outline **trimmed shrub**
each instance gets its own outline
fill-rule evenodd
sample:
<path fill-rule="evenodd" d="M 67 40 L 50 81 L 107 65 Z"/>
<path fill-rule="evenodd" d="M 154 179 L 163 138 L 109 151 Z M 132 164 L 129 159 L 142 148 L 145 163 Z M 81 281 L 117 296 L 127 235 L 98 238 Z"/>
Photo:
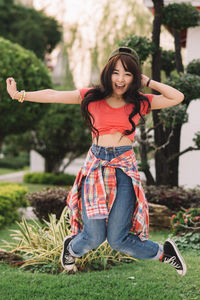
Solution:
<path fill-rule="evenodd" d="M 58 187 L 56 188 L 48 188 L 41 191 L 40 192 L 32 193 L 27 194 L 26 198 L 30 203 L 32 207 L 33 205 L 33 210 L 36 215 L 41 222 L 44 222 L 44 220 L 49 221 L 49 215 L 52 214 L 56 215 L 56 219 L 59 219 L 65 206 L 66 206 L 66 202 L 68 194 L 68 190 L 64 188 Z"/>
<path fill-rule="evenodd" d="M 173 188 L 165 186 L 144 186 L 145 193 L 147 198 L 148 202 L 167 206 L 170 209 L 175 213 L 182 209 L 182 208 L 187 209 L 193 207 L 200 207 L 200 190 L 199 188 L 193 189 L 185 189 L 181 187 L 173 187 Z"/>
<path fill-rule="evenodd" d="M 24 175 L 24 182 L 26 183 L 41 184 L 60 185 L 65 185 L 65 186 L 73 184 L 76 177 L 75 175 L 67 174 L 60 173 L 60 174 L 47 173 L 37 172 L 31 172 L 33 173 L 28 173 Z"/>
<path fill-rule="evenodd" d="M 193 59 L 187 66 L 187 73 L 194 74 L 200 76 L 200 59 Z"/>
<path fill-rule="evenodd" d="M 153 53 L 155 48 L 153 42 L 152 44 L 151 40 L 145 37 L 135 35 L 131 35 L 123 40 L 119 44 L 119 46 L 130 47 L 136 50 L 136 52 L 140 54 L 140 63 L 143 64 L 149 56 L 149 55 Z"/>
<path fill-rule="evenodd" d="M 12 223 L 18 219 L 19 217 L 17 210 L 20 207 L 25 207 L 27 204 L 25 197 L 25 195 L 28 191 L 28 190 L 25 186 L 17 184 L 2 182 L 4 183 L 0 183 L 0 228 L 4 226 Z"/>
<path fill-rule="evenodd" d="M 28 156 L 18 156 L 14 157 L 9 157 L 1 158 L 0 161 L 0 168 L 16 169 L 20 169 L 24 168 L 24 167 L 29 165 L 29 160 Z"/>

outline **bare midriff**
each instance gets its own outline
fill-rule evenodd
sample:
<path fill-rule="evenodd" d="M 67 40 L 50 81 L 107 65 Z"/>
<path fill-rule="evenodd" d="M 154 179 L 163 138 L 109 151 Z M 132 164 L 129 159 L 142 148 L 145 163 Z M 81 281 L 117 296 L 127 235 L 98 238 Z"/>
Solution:
<path fill-rule="evenodd" d="M 108 147 L 117 147 L 121 146 L 132 145 L 133 143 L 130 139 L 125 136 L 122 137 L 122 136 L 121 132 L 117 132 L 119 131 L 116 132 L 112 134 L 108 134 L 102 135 L 99 136 L 98 144 L 99 146 Z M 94 145 L 95 144 L 97 144 L 97 141 L 95 137 L 93 140 Z"/>

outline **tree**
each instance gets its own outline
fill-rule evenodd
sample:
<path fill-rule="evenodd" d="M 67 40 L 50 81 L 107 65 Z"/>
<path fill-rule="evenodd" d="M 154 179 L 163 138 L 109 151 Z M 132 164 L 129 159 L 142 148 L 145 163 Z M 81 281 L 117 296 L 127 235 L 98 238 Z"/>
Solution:
<path fill-rule="evenodd" d="M 7 138 L 5 138 L 4 147 L 4 151 L 6 154 L 17 155 L 20 153 L 25 152 L 29 153 L 32 149 L 41 154 L 45 161 L 45 171 L 55 173 L 64 172 L 65 168 L 75 159 L 88 151 L 88 149 L 91 143 L 91 137 L 88 129 L 84 125 L 79 105 L 51 104 L 47 112 L 42 117 L 33 130 L 17 135 L 11 135 Z M 61 165 L 65 157 L 69 158 L 67 162 L 61 169 Z"/>
<path fill-rule="evenodd" d="M 162 19 L 162 12 L 164 5 L 164 4 L 163 0 L 152 0 L 154 5 L 154 16 L 152 34 L 152 42 L 154 43 L 155 49 L 155 50 L 152 56 L 152 79 L 153 79 L 159 82 L 161 81 L 161 55 L 160 42 L 160 38 Z M 154 138 L 155 144 L 159 147 L 164 144 L 164 141 L 162 137 L 162 126 L 160 122 L 159 117 L 158 110 L 154 110 L 152 113 L 154 128 Z M 156 183 L 157 185 L 161 184 L 159 180 L 159 174 L 163 172 L 163 167 L 160 163 L 160 156 L 161 156 L 160 152 L 156 152 L 155 155 L 155 159 L 156 179 Z M 154 94 L 158 93 L 155 91 L 153 91 Z"/>
<path fill-rule="evenodd" d="M 165 185 L 178 186 L 178 170 L 180 146 L 180 135 L 182 124 L 177 124 L 170 128 L 166 129 L 160 117 L 160 112 L 156 110 L 153 112 L 154 134 L 154 140 L 156 147 L 155 158 L 156 180 L 156 185 Z M 168 8 L 163 6 L 163 1 L 153 0 L 155 13 L 153 28 L 152 41 L 154 42 L 156 50 L 153 55 L 152 64 L 152 78 L 155 80 L 160 81 L 161 60 L 157 58 L 160 54 L 160 28 L 162 23 L 171 27 L 175 28 L 174 33 L 175 34 L 182 29 L 197 25 L 197 20 L 199 17 L 198 11 L 190 5 L 183 4 L 170 4 Z M 175 55 L 177 71 L 179 72 L 183 71 L 180 60 L 180 52 L 178 46 L 177 35 L 175 39 L 176 57 Z M 182 106 L 184 103 L 178 106 L 180 111 L 184 110 Z M 173 108 L 169 111 L 167 112 L 171 114 Z M 178 89 L 178 80 L 176 80 L 177 87 Z M 188 7 L 188 11 L 184 9 Z M 175 15 L 179 15 L 175 19 Z M 192 101 L 191 97 L 188 101 Z M 163 21 L 162 16 L 165 17 Z M 196 99 L 196 97 L 192 99 Z"/>
<path fill-rule="evenodd" d="M 172 71 L 176 69 L 175 54 L 175 52 L 171 50 L 165 51 L 167 50 L 161 50 L 161 71 L 162 69 L 165 73 L 167 77 L 169 77 Z"/>
<path fill-rule="evenodd" d="M 16 5 L 11 1 L 7 3 L 9 1 L 0 2 L 0 35 L 5 38 L 15 43 L 19 44 L 25 48 L 33 51 L 39 58 L 44 59 L 45 53 L 48 52 L 50 53 L 61 39 L 61 28 L 58 24 L 56 20 L 51 17 L 47 16 L 41 11 L 37 11 L 32 8 L 26 7 L 27 6 Z"/>
<path fill-rule="evenodd" d="M 86 153 L 91 143 L 91 140 L 89 130 L 85 127 L 82 119 L 79 105 L 51 104 L 50 108 L 37 125 L 34 131 L 30 132 L 30 134 L 25 138 L 28 139 L 27 145 L 42 155 L 45 160 L 45 171 L 48 172 L 59 173 L 60 167 L 65 157 L 68 156 L 68 162 L 61 171 L 62 173 L 68 164 L 69 165 L 75 158 L 79 157 L 83 154 Z"/>
<path fill-rule="evenodd" d="M 163 8 L 162 12 L 163 16 L 162 23 L 166 26 L 171 29 L 174 37 L 175 46 L 176 64 L 176 68 L 179 73 L 184 71 L 181 54 L 181 47 L 180 34 L 181 30 L 188 29 L 186 28 L 193 27 L 198 26 L 198 25 L 200 21 L 200 15 L 197 9 L 190 4 L 188 3 L 173 3 Z"/>
<path fill-rule="evenodd" d="M 139 53 L 140 64 L 143 65 L 143 64 L 147 59 L 150 55 L 154 53 L 154 46 L 153 44 L 148 38 L 140 36 L 135 35 L 131 35 L 120 42 L 119 45 L 120 46 L 130 47 L 136 50 L 137 53 Z"/>
<path fill-rule="evenodd" d="M 185 94 L 185 100 L 181 105 L 163 110 L 152 110 L 153 120 L 153 128 L 146 129 L 144 124 L 140 123 L 140 131 L 139 146 L 141 161 L 141 169 L 145 174 L 147 184 L 168 185 L 174 186 L 178 185 L 178 171 L 179 157 L 189 151 L 199 150 L 199 145 L 200 133 L 196 133 L 194 140 L 196 147 L 189 147 L 180 152 L 180 134 L 182 125 L 187 121 L 187 110 L 188 106 L 191 101 L 200 97 L 200 77 L 194 75 L 195 74 L 199 75 L 200 71 L 199 65 L 199 61 L 193 62 L 187 68 L 193 75 L 185 74 L 185 75 L 173 77 L 167 81 L 168 84 L 173 86 L 181 91 Z M 152 42 L 153 42 L 152 69 L 152 78 L 157 81 L 160 81 L 160 75 L 161 67 L 165 72 L 169 77 L 175 68 L 175 56 L 174 52 L 161 50 L 160 43 L 160 32 L 162 20 L 163 1 L 154 0 L 154 9 L 155 13 L 153 25 Z M 156 170 L 156 176 L 155 181 L 150 171 L 148 161 L 147 154 L 149 149 L 154 149 L 155 164 Z M 141 57 L 143 57 L 143 47 L 138 48 L 137 43 L 126 43 L 126 46 L 134 47 Z M 148 138 L 149 132 L 153 129 L 154 131 L 154 144 L 149 144 Z M 127 38 L 127 42 L 132 39 Z M 158 92 L 154 91 L 152 92 L 156 94 Z"/>
<path fill-rule="evenodd" d="M 193 60 L 187 65 L 186 72 L 190 74 L 194 74 L 200 76 L 200 59 L 195 59 Z"/>
<path fill-rule="evenodd" d="M 4 137 L 10 134 L 17 134 L 34 128 L 36 124 L 48 109 L 48 105 L 45 105 L 33 103 L 21 103 L 11 100 L 6 90 L 6 79 L 11 76 L 15 78 L 18 84 L 18 89 L 37 90 L 47 88 L 51 88 L 52 86 L 51 80 L 47 69 L 41 61 L 35 56 L 33 52 L 24 49 L 20 46 L 2 38 L 0 38 L 0 70 L 1 74 L 0 81 L 0 114 L 1 118 L 0 127 L 0 149 L 2 144 Z"/>
<path fill-rule="evenodd" d="M 198 134 L 196 134 L 196 140 L 195 138 L 196 147 L 191 146 L 184 150 L 180 152 L 180 138 L 182 125 L 188 121 L 187 108 L 191 102 L 200 98 L 200 76 L 186 73 L 181 76 L 172 76 L 166 83 L 176 88 L 182 92 L 185 96 L 184 100 L 180 105 L 166 109 L 164 109 L 159 112 L 159 116 L 162 123 L 163 128 L 163 132 L 164 138 L 166 142 L 164 147 L 162 149 L 162 155 L 160 159 L 160 164 L 165 166 L 162 173 L 160 175 L 160 180 L 166 183 L 171 186 L 178 186 L 178 172 L 179 160 L 180 156 L 184 154 L 189 151 L 200 150 L 198 142 Z"/>

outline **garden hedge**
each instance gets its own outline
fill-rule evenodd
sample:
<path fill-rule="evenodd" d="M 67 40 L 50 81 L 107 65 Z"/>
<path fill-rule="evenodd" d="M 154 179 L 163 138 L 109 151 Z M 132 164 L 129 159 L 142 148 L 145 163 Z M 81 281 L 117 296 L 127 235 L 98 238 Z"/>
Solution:
<path fill-rule="evenodd" d="M 24 181 L 25 183 L 42 184 L 57 185 L 61 185 L 68 186 L 73 184 L 76 177 L 74 175 L 68 174 L 62 174 L 64 173 L 57 174 L 49 173 L 35 172 L 31 172 L 33 173 L 28 173 L 24 175 Z"/>
<path fill-rule="evenodd" d="M 9 157 L 1 158 L 0 161 L 0 168 L 16 169 L 21 169 L 29 165 L 29 157 L 24 155 L 24 156 Z"/>
<path fill-rule="evenodd" d="M 12 223 L 19 218 L 19 215 L 17 211 L 18 208 L 26 206 L 27 202 L 26 201 L 25 196 L 28 191 L 28 190 L 25 186 L 17 184 L 0 182 L 0 229 L 4 226 Z"/>

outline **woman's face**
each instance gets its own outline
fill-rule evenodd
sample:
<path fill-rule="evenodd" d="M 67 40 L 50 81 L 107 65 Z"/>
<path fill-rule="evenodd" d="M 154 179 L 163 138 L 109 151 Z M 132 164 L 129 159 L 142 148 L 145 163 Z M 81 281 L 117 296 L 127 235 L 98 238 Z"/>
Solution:
<path fill-rule="evenodd" d="M 125 70 L 120 59 L 119 59 L 116 64 L 115 67 L 111 76 L 111 80 L 112 84 L 113 94 L 117 96 L 122 96 L 129 88 L 133 80 L 133 74 L 128 71 Z"/>

